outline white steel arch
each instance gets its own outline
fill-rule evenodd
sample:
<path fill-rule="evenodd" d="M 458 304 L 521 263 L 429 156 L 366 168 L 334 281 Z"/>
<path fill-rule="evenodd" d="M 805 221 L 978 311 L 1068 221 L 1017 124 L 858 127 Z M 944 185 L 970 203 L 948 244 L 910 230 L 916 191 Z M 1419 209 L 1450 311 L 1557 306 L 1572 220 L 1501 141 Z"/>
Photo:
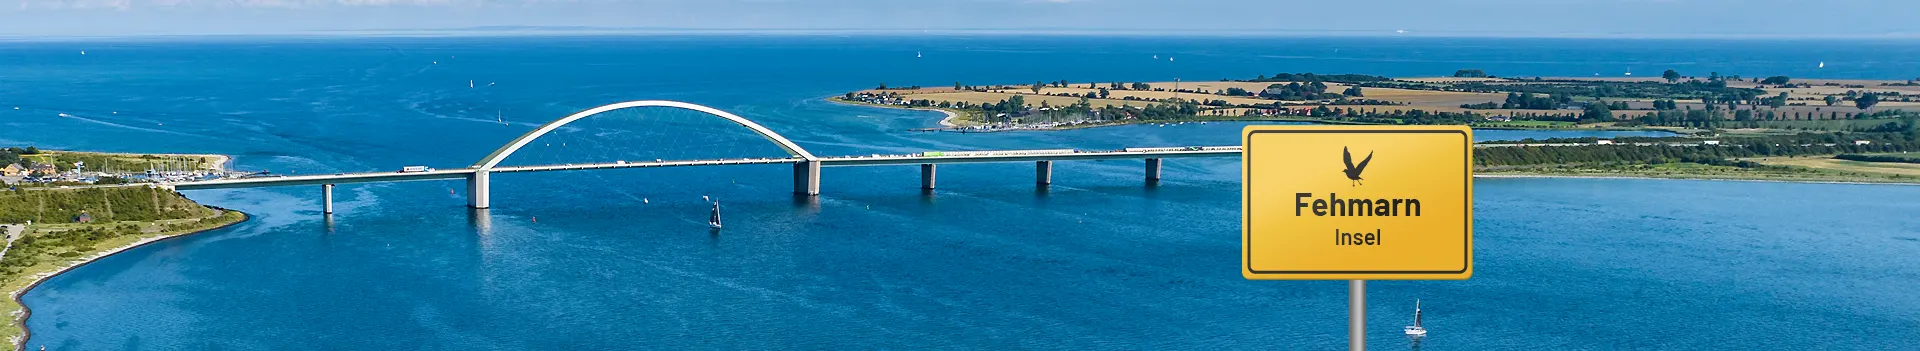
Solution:
<path fill-rule="evenodd" d="M 808 161 L 816 161 L 816 157 L 788 139 L 756 123 L 742 117 L 720 110 L 705 106 L 677 101 L 655 100 L 643 100 L 617 103 L 602 106 L 583 111 L 548 123 L 517 138 L 493 152 L 472 166 L 474 169 L 490 170 L 510 155 L 539 137 L 574 121 L 604 112 L 621 109 L 640 107 L 671 107 L 696 111 L 720 117 L 745 127 L 773 142 L 790 154 Z"/>

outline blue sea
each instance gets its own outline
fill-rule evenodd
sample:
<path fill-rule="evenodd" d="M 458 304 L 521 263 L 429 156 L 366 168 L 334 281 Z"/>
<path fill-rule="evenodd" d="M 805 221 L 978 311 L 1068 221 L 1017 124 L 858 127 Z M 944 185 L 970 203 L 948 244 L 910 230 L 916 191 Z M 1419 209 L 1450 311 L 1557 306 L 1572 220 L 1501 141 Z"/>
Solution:
<path fill-rule="evenodd" d="M 1158 186 L 1143 186 L 1140 161 L 1057 163 L 1051 188 L 1035 188 L 1030 163 L 941 166 L 938 191 L 921 193 L 917 166 L 828 168 L 817 200 L 794 200 L 789 166 L 777 165 L 502 174 L 493 177 L 493 210 L 468 211 L 462 181 L 340 185 L 332 218 L 321 216 L 318 187 L 188 191 L 192 199 L 250 213 L 250 222 L 125 251 L 52 278 L 21 297 L 32 310 L 28 347 L 64 350 L 501 349 L 1341 349 L 1346 343 L 1346 282 L 1247 281 L 1238 274 L 1239 164 L 1235 159 L 1175 159 Z M 1920 76 L 1920 43 L 1889 41 L 1648 40 L 1416 38 L 880 36 L 597 36 L 589 37 L 253 37 L 56 40 L 0 43 L 0 144 L 76 150 L 230 154 L 235 168 L 297 174 L 398 170 L 405 165 L 462 168 L 540 124 L 598 105 L 659 98 L 708 105 L 755 120 L 821 156 L 985 149 L 1109 148 L 1235 144 L 1243 122 L 976 134 L 912 132 L 938 123 L 939 113 L 835 105 L 821 98 L 875 86 L 1223 79 L 1296 72 L 1439 76 L 1469 67 L 1504 76 L 1582 76 L 1679 70 L 1687 74 L 1895 79 Z M 1467 281 L 1380 281 L 1369 284 L 1369 341 L 1375 349 L 1913 349 L 1920 340 L 1920 186 L 1610 179 L 1484 179 L 1476 181 L 1476 274 Z M 540 139 L 507 160 L 508 165 L 785 155 L 744 128 L 693 112 L 645 107 L 587 118 Z M 1478 140 L 1627 135 L 1644 132 L 1477 131 Z M 1431 334 L 1417 343 L 1402 336 L 1418 298 Z M 711 235 L 703 196 L 723 201 L 728 228 Z"/>

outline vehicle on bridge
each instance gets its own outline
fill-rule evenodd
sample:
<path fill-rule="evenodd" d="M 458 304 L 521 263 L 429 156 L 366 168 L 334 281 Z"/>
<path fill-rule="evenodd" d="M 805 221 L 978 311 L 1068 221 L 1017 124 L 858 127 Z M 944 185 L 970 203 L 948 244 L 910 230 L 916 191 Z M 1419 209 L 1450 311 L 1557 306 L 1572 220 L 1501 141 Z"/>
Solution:
<path fill-rule="evenodd" d="M 434 170 L 430 167 L 422 166 L 406 166 L 398 173 L 412 173 L 429 172 Z"/>

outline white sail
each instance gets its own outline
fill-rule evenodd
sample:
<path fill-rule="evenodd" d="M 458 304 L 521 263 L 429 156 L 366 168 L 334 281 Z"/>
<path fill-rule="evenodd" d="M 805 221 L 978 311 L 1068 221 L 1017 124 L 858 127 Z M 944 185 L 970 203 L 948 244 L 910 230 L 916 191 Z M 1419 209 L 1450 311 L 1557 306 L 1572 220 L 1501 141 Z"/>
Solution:
<path fill-rule="evenodd" d="M 1422 325 L 1422 313 L 1419 300 L 1416 300 L 1416 311 L 1414 317 L 1414 325 L 1405 327 L 1404 330 L 1405 334 L 1414 337 L 1421 337 L 1425 336 L 1427 332 Z"/>

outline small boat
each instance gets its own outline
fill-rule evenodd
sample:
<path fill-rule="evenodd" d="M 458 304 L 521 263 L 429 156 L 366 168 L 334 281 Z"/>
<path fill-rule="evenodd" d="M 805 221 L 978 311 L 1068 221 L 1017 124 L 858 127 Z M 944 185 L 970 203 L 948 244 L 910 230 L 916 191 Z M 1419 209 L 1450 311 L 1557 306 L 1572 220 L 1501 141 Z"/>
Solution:
<path fill-rule="evenodd" d="M 916 58 L 920 58 L 923 57 L 921 53 L 917 51 L 916 54 Z"/>
<path fill-rule="evenodd" d="M 1817 68 L 1824 68 L 1825 64 L 1824 65 L 1824 61 L 1821 61 L 1818 66 Z"/>
<path fill-rule="evenodd" d="M 1414 337 L 1421 337 L 1426 336 L 1427 332 L 1422 325 L 1422 312 L 1420 308 L 1420 302 L 1416 299 L 1416 310 L 1414 322 L 1414 325 L 1405 327 L 1404 330 L 1405 334 Z"/>
<path fill-rule="evenodd" d="M 720 206 L 716 200 L 713 204 L 713 206 L 710 219 L 708 225 L 713 229 L 721 229 L 722 225 L 720 211 Z"/>

